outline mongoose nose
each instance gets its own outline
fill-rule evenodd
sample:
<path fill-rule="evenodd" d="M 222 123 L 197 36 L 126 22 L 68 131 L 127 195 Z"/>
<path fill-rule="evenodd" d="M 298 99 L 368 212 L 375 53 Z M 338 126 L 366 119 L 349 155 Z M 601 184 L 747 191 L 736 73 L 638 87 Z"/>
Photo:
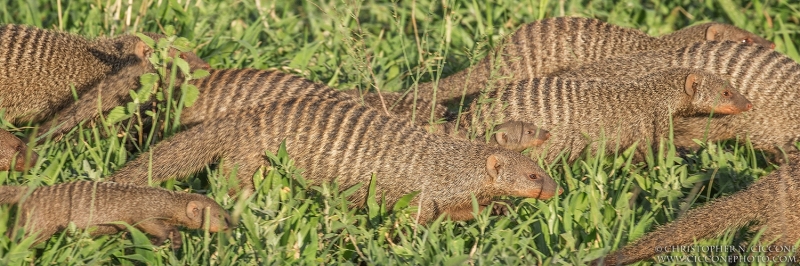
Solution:
<path fill-rule="evenodd" d="M 750 103 L 746 104 L 745 109 L 745 111 L 748 111 L 752 109 L 752 105 L 753 104 Z"/>
<path fill-rule="evenodd" d="M 560 196 L 563 192 L 563 188 L 559 188 L 558 193 Z"/>
<path fill-rule="evenodd" d="M 776 46 L 775 43 L 771 43 L 770 48 L 771 49 L 773 49 L 774 50 Z"/>

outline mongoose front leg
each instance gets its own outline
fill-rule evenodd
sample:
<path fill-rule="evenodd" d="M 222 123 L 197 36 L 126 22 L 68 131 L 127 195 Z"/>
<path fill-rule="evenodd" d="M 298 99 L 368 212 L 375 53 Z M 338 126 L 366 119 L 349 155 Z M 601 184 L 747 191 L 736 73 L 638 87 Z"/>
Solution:
<path fill-rule="evenodd" d="M 471 204 L 466 204 L 462 206 L 445 212 L 452 220 L 456 221 L 469 220 L 474 219 L 473 210 Z M 504 216 L 509 214 L 508 206 L 512 204 L 508 201 L 504 200 L 493 200 L 485 204 L 479 204 L 479 212 L 482 212 L 487 206 L 492 206 L 491 215 L 502 215 Z"/>
<path fill-rule="evenodd" d="M 175 249 L 179 249 L 182 245 L 182 240 L 179 231 L 176 226 L 168 225 L 161 220 L 150 220 L 141 222 L 134 227 L 152 236 L 151 241 L 153 245 L 159 246 L 163 244 L 165 239 L 170 239 L 172 248 Z"/>

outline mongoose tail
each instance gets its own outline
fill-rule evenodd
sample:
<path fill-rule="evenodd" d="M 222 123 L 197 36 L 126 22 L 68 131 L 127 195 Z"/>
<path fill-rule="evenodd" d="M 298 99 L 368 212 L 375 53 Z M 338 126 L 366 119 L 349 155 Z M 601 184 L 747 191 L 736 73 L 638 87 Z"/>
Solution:
<path fill-rule="evenodd" d="M 38 154 L 30 150 L 26 144 L 14 135 L 7 131 L 0 129 L 0 171 L 6 171 L 10 170 L 19 171 L 25 171 L 30 168 L 33 167 L 38 159 Z M 29 152 L 31 154 L 27 157 Z"/>
<path fill-rule="evenodd" d="M 46 240 L 55 233 L 63 230 L 71 222 L 81 229 L 88 229 L 93 236 L 116 233 L 127 230 L 125 226 L 113 224 L 115 222 L 124 222 L 152 236 L 152 242 L 158 246 L 167 239 L 171 240 L 173 248 L 179 248 L 182 244 L 177 226 L 193 229 L 204 228 L 207 219 L 209 232 L 217 232 L 229 229 L 232 225 L 230 216 L 221 206 L 212 199 L 204 195 L 169 191 L 159 188 L 146 187 L 108 182 L 79 181 L 35 188 L 30 195 L 19 201 L 20 196 L 2 197 L 4 203 L 14 203 L 10 200 L 17 200 L 20 215 L 17 226 L 25 227 L 26 235 L 37 234 L 35 245 Z M 28 187 L 2 186 L 0 190 L 0 195 L 23 195 L 28 191 Z"/>
<path fill-rule="evenodd" d="M 177 177 L 184 177 L 202 170 L 206 165 L 216 160 L 224 153 L 229 150 L 229 145 L 226 145 L 224 136 L 218 136 L 214 130 L 206 130 L 206 127 L 195 126 L 166 139 L 153 146 L 150 151 L 144 152 L 137 158 L 129 162 L 107 180 L 119 183 L 128 183 L 141 186 L 148 186 L 148 176 L 152 170 L 152 183 L 156 184 Z M 252 187 L 252 182 L 241 185 Z M 152 153 L 152 165 L 150 165 L 150 157 Z M 172 158 L 167 160 L 158 158 Z"/>
<path fill-rule="evenodd" d="M 633 243 L 613 252 L 604 258 L 594 261 L 592 265 L 607 265 L 628 264 L 650 258 L 668 248 L 690 245 L 696 240 L 720 236 L 728 230 L 735 230 L 751 225 L 750 232 L 764 231 L 760 238 L 760 242 L 783 247 L 793 246 L 800 238 L 800 231 L 795 227 L 800 221 L 800 217 L 795 212 L 799 201 L 800 179 L 797 174 L 800 170 L 800 154 L 789 154 L 789 162 L 779 169 L 760 179 L 746 189 L 726 197 L 709 202 L 702 206 L 691 210 L 676 220 L 657 228 Z M 778 250 L 768 252 L 770 256 L 780 255 L 785 250 L 778 248 Z"/>
<path fill-rule="evenodd" d="M 702 38 L 703 36 L 705 41 L 730 41 L 753 45 L 758 45 L 773 49 L 775 48 L 775 44 L 755 34 L 732 25 L 720 23 L 711 22 L 688 27 L 660 37 L 658 38 L 668 42 L 687 41 L 687 45 L 692 42 L 700 41 L 698 37 Z"/>

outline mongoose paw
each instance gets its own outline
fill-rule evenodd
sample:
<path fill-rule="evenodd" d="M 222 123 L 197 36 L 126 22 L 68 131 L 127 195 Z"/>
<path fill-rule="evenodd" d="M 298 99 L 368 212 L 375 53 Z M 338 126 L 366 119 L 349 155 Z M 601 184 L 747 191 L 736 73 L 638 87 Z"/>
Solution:
<path fill-rule="evenodd" d="M 182 246 L 182 239 L 179 231 L 177 228 L 173 227 L 174 228 L 171 228 L 169 233 L 168 236 L 171 242 L 171 246 L 173 250 L 177 250 L 181 248 Z"/>
<path fill-rule="evenodd" d="M 491 215 L 500 216 L 508 216 L 510 213 L 509 206 L 513 206 L 511 202 L 507 200 L 495 200 L 490 203 L 491 205 Z"/>

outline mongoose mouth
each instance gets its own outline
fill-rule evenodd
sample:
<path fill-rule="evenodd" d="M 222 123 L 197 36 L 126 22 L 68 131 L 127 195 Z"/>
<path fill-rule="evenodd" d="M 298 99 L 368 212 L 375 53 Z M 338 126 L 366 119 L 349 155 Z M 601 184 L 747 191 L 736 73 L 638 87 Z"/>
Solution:
<path fill-rule="evenodd" d="M 748 104 L 743 108 L 739 108 L 733 105 L 726 104 L 724 105 L 720 105 L 715 108 L 714 108 L 713 112 L 717 114 L 735 115 L 749 110 L 752 109 L 752 104 Z"/>
<path fill-rule="evenodd" d="M 563 189 L 560 188 L 556 190 L 539 189 L 539 190 L 528 191 L 527 193 L 522 193 L 523 195 L 521 196 L 528 198 L 534 198 L 542 200 L 546 200 L 551 198 L 556 195 L 557 192 L 560 196 L 560 194 L 563 193 Z"/>

